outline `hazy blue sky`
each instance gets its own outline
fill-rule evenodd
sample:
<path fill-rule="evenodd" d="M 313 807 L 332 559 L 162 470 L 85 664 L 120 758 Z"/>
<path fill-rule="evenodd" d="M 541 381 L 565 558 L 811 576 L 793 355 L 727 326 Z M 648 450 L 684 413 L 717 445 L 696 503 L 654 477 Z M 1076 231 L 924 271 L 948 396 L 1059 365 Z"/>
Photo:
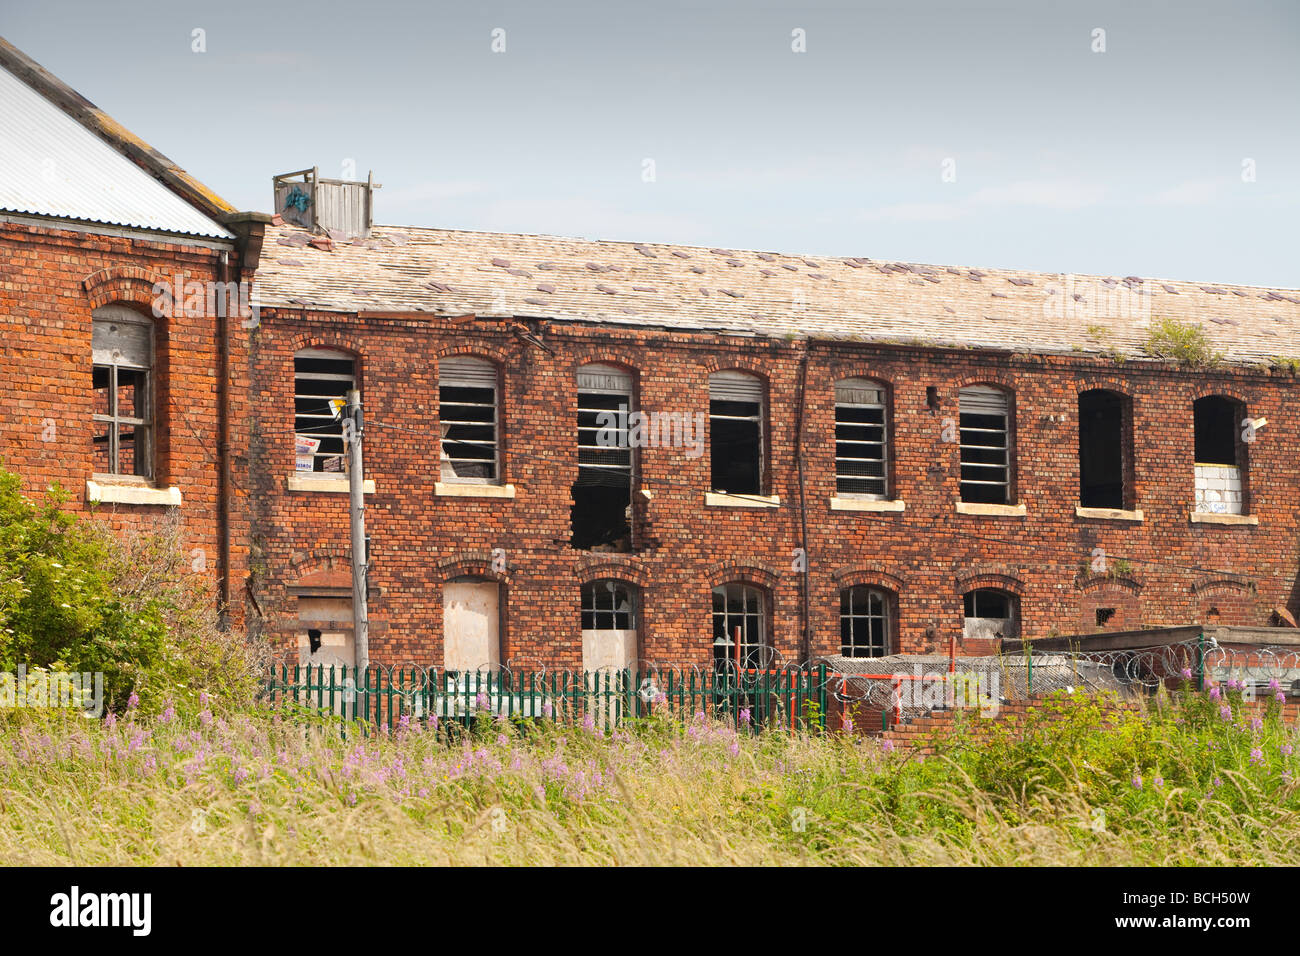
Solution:
<path fill-rule="evenodd" d="M 313 165 L 337 178 L 348 159 L 381 182 L 375 217 L 382 223 L 655 241 L 982 266 L 1300 286 L 1300 109 L 1300 2 L 1115 2 L 775 2 L 768 0 L 393 2 L 112 2 L 108 0 L 0 0 L 0 33 L 239 207 L 270 211 L 271 175 Z M 206 53 L 192 52 L 193 29 L 206 30 Z M 795 29 L 806 31 L 806 53 L 791 50 Z M 505 52 L 492 52 L 495 28 L 505 30 Z M 1105 53 L 1092 52 L 1096 28 L 1105 29 Z M 1254 160 L 1255 182 L 1243 182 L 1244 160 Z M 655 182 L 642 179 L 646 159 L 654 162 Z M 948 159 L 956 181 L 943 181 Z"/>

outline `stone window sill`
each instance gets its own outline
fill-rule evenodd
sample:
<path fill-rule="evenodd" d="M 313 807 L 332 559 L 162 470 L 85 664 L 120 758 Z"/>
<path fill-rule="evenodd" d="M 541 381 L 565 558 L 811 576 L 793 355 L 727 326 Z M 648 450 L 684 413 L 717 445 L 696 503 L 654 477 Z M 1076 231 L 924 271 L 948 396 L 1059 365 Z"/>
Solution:
<path fill-rule="evenodd" d="M 832 511 L 885 512 L 904 512 L 906 503 L 902 500 L 868 499 L 836 496 L 830 499 L 830 507 Z"/>
<path fill-rule="evenodd" d="M 109 481 L 86 480 L 86 497 L 89 502 L 179 507 L 182 503 L 182 496 L 179 487 L 157 488 L 138 483 L 116 483 Z"/>
<path fill-rule="evenodd" d="M 1077 517 L 1091 519 L 1144 522 L 1144 513 L 1141 509 L 1131 510 L 1076 506 L 1075 513 Z"/>
<path fill-rule="evenodd" d="M 744 495 L 709 492 L 705 494 L 705 505 L 711 507 L 779 508 L 780 504 L 780 496 Z"/>
<path fill-rule="evenodd" d="M 1025 517 L 1027 513 L 1026 505 L 1022 504 L 1015 505 L 979 503 L 956 501 L 956 513 L 990 517 Z"/>
<path fill-rule="evenodd" d="M 446 482 L 435 482 L 435 495 L 453 497 L 472 497 L 512 499 L 516 497 L 516 489 L 513 484 L 499 485 Z"/>
<path fill-rule="evenodd" d="M 349 494 L 350 490 L 349 480 L 346 475 L 326 475 L 322 473 L 304 474 L 289 475 L 287 487 L 290 492 L 320 492 Z M 375 482 L 369 478 L 362 481 L 363 492 L 367 494 L 374 494 L 376 490 Z"/>
<path fill-rule="evenodd" d="M 1251 526 L 1258 525 L 1258 516 L 1254 515 L 1229 514 L 1205 512 L 1192 512 L 1190 516 L 1192 523 L 1199 523 L 1228 525 Z"/>

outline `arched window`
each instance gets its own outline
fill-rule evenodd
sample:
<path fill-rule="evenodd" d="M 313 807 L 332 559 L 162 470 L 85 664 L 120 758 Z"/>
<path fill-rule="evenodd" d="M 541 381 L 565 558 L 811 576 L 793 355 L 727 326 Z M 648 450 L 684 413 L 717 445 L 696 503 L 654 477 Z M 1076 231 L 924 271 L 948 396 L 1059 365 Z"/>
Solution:
<path fill-rule="evenodd" d="M 764 650 L 767 646 L 768 634 L 765 594 L 758 588 L 738 581 L 714 587 L 712 592 L 713 610 L 713 628 L 715 661 L 737 663 L 742 667 L 760 667 L 768 664 Z"/>
<path fill-rule="evenodd" d="M 1018 599 L 1013 593 L 1003 590 L 985 588 L 966 592 L 964 596 L 964 639 L 1016 639 L 1019 635 L 1019 616 Z"/>
<path fill-rule="evenodd" d="M 840 590 L 840 614 L 841 654 L 846 657 L 857 658 L 884 657 L 888 652 L 890 629 L 890 595 L 878 589 L 866 586 L 855 586 Z"/>
<path fill-rule="evenodd" d="M 712 373 L 709 378 L 710 407 L 711 490 L 718 493 L 762 495 L 765 483 L 764 458 L 765 389 L 762 380 L 752 374 L 729 370 Z"/>
<path fill-rule="evenodd" d="M 93 416 L 93 469 L 96 474 L 152 479 L 154 470 L 154 327 L 151 319 L 125 306 L 109 305 L 93 311 L 92 355 L 95 402 Z"/>
<path fill-rule="evenodd" d="M 341 409 L 346 402 L 348 392 L 357 388 L 356 362 L 353 356 L 343 351 L 325 348 L 306 348 L 295 353 L 295 451 L 297 472 L 344 473 L 346 454 L 343 437 Z"/>
<path fill-rule="evenodd" d="M 1012 504 L 1013 459 L 1010 438 L 1010 394 L 992 386 L 977 385 L 961 388 L 959 394 L 961 486 L 961 500 L 965 502 L 995 504 Z"/>
<path fill-rule="evenodd" d="M 500 482 L 499 436 L 500 405 L 497 366 L 489 361 L 473 357 L 453 356 L 441 360 L 439 366 L 439 419 L 441 434 L 441 480 L 445 482 L 496 484 Z"/>
<path fill-rule="evenodd" d="M 860 378 L 848 378 L 835 383 L 835 451 L 837 495 L 881 499 L 888 498 L 888 443 L 887 392 L 880 383 Z"/>
<path fill-rule="evenodd" d="M 1243 424 L 1246 414 L 1246 407 L 1236 400 L 1222 396 L 1207 396 L 1194 401 L 1195 511 L 1203 513 L 1247 514 L 1247 444 L 1242 435 L 1253 434 Z"/>
<path fill-rule="evenodd" d="M 1078 397 L 1079 430 L 1078 445 L 1080 482 L 1079 502 L 1082 507 L 1117 509 L 1129 508 L 1134 505 L 1131 485 L 1132 453 L 1131 402 L 1126 395 L 1103 389 L 1092 389 L 1081 392 Z"/>

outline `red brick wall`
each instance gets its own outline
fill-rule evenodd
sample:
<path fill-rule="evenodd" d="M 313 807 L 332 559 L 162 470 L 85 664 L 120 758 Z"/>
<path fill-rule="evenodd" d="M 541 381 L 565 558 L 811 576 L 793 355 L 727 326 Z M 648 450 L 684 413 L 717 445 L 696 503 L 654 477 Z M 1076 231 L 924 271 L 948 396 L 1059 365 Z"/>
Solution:
<path fill-rule="evenodd" d="M 92 310 L 104 304 L 125 304 L 151 315 L 154 281 L 171 282 L 178 273 L 201 282 L 218 280 L 219 250 L 200 245 L 0 222 L 0 374 L 9 402 L 0 422 L 0 457 L 6 467 L 19 473 L 29 494 L 37 495 L 55 481 L 71 494 L 70 508 L 87 511 L 86 482 L 92 475 Z M 185 548 L 202 550 L 208 575 L 218 572 L 217 325 L 213 316 L 166 316 L 156 320 L 156 485 L 181 489 Z M 170 511 L 167 507 L 102 503 L 94 511 L 118 528 L 147 528 Z M 237 262 L 231 254 L 231 276 L 237 279 Z M 245 573 L 238 568 L 234 580 L 242 581 Z"/>
<path fill-rule="evenodd" d="M 1221 624 L 1265 624 L 1274 605 L 1298 611 L 1296 505 L 1300 466 L 1291 452 L 1300 423 L 1291 376 L 1261 371 L 1189 372 L 1172 367 L 1071 357 L 1032 357 L 849 343 L 838 346 L 553 324 L 538 327 L 554 354 L 524 343 L 500 323 L 433 318 L 385 319 L 291 310 L 264 310 L 261 327 L 249 334 L 247 443 L 240 484 L 248 489 L 257 624 L 292 649 L 297 611 L 289 589 L 316 571 L 347 571 L 347 495 L 285 491 L 293 466 L 293 352 L 304 345 L 340 346 L 361 356 L 368 475 L 378 489 L 367 501 L 368 531 L 373 539 L 371 659 L 442 664 L 441 583 L 458 573 L 489 573 L 492 548 L 506 550 L 504 659 L 556 667 L 580 667 L 579 584 L 610 575 L 643 585 L 640 618 L 643 660 L 705 663 L 711 656 L 711 586 L 739 578 L 758 583 L 770 594 L 770 631 L 784 659 L 798 658 L 801 581 L 791 562 L 801 542 L 794 446 L 800 361 L 808 355 L 804 440 L 813 653 L 832 653 L 839 645 L 839 587 L 867 582 L 897 590 L 895 633 L 901 652 L 947 651 L 949 638 L 962 632 L 964 589 L 999 585 L 1018 593 L 1025 637 L 1094 631 L 1097 607 L 1117 608 L 1106 630 L 1201 620 L 1211 605 L 1219 608 Z M 769 386 L 768 466 L 779 509 L 705 507 L 711 459 L 665 448 L 639 450 L 641 484 L 654 498 L 636 501 L 635 553 L 627 555 L 580 553 L 568 548 L 570 487 L 575 477 L 576 368 L 594 360 L 633 368 L 642 410 L 708 411 L 708 372 L 737 367 L 763 375 Z M 518 489 L 515 499 L 437 497 L 438 356 L 466 350 L 498 361 L 504 373 L 503 478 Z M 881 379 L 892 387 L 895 496 L 907 502 L 902 514 L 833 511 L 833 381 L 849 375 Z M 1014 388 L 1018 499 L 1029 511 L 1023 519 L 958 514 L 958 447 L 940 436 L 942 419 L 957 416 L 957 388 L 982 381 Z M 1193 524 L 1192 401 L 1215 392 L 1236 397 L 1269 422 L 1250 449 L 1250 486 L 1258 527 Z M 1110 387 L 1132 397 L 1138 522 L 1078 518 L 1077 393 L 1091 387 Z M 1100 584 L 1081 575 L 1097 547 L 1129 565 Z M 926 386 L 936 387 L 940 408 L 927 408 Z M 983 653 L 988 648 L 960 646 L 959 654 Z"/>

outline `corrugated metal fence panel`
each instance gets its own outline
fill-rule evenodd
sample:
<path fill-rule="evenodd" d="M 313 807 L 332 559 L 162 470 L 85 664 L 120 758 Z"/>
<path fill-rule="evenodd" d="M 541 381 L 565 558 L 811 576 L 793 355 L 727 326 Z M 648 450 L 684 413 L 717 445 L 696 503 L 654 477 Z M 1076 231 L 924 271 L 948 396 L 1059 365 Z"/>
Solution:
<path fill-rule="evenodd" d="M 189 204 L 9 72 L 0 67 L 0 210 L 226 239 L 234 237 L 219 224 Z"/>

